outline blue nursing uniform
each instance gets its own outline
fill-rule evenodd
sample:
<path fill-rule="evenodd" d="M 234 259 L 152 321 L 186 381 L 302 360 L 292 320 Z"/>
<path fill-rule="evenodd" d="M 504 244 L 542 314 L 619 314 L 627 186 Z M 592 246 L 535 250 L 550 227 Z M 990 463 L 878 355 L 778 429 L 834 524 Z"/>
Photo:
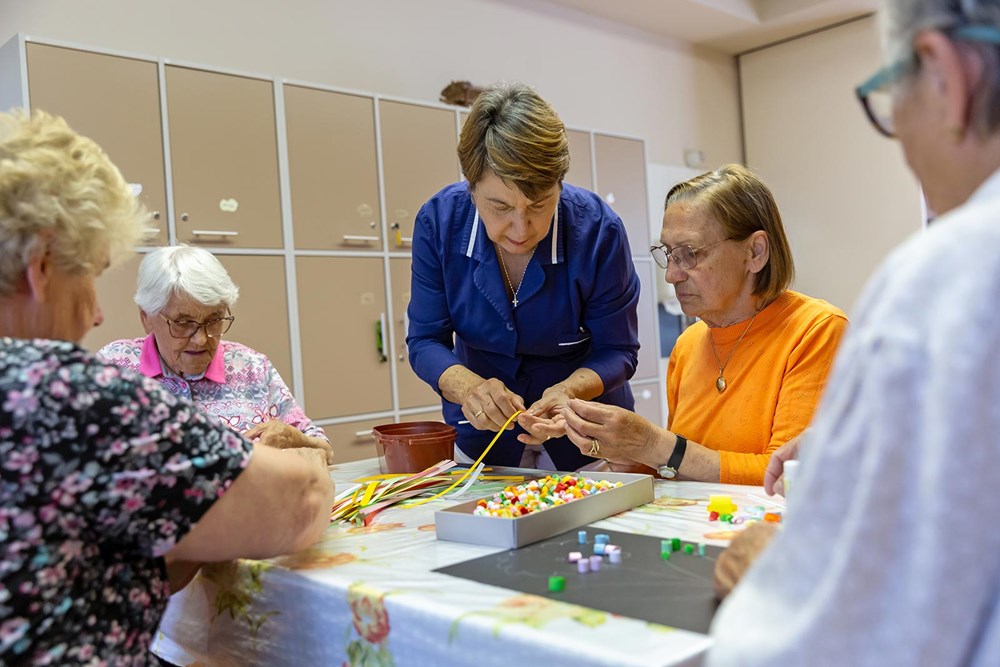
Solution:
<path fill-rule="evenodd" d="M 637 312 L 640 284 L 631 258 L 623 222 L 596 194 L 564 183 L 550 232 L 537 246 L 518 289 L 518 307 L 512 307 L 495 249 L 473 205 L 467 182 L 447 186 L 426 203 L 417 214 L 413 238 L 411 296 L 408 309 L 409 327 L 407 339 L 410 363 L 417 375 L 440 393 L 437 380 L 446 369 L 458 363 L 486 379 L 497 378 L 530 405 L 540 398 L 544 390 L 568 378 L 577 368 L 588 367 L 602 378 L 605 392 L 594 400 L 633 410 L 634 400 L 627 381 L 635 371 L 638 347 Z M 495 435 L 458 422 L 465 419 L 459 405 L 443 399 L 444 419 L 457 428 L 459 448 L 475 460 Z M 544 446 L 558 469 L 571 471 L 594 461 L 564 437 L 547 441 Z M 524 431 L 519 427 L 503 434 L 484 461 L 494 465 L 518 466 L 525 446 L 515 436 Z"/>

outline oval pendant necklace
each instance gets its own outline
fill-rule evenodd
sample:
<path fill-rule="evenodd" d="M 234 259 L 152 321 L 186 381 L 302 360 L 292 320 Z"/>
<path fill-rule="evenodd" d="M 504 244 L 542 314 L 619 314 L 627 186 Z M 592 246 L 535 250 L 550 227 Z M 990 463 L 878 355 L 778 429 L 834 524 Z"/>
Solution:
<path fill-rule="evenodd" d="M 727 388 L 727 382 L 724 376 L 724 369 L 729 363 L 738 347 L 748 332 L 756 316 L 760 311 L 758 310 L 751 318 L 747 326 L 731 350 L 724 364 L 720 359 L 714 344 L 714 340 L 709 332 L 710 345 L 714 356 L 718 366 L 719 374 L 715 382 L 716 389 L 721 395 Z"/>

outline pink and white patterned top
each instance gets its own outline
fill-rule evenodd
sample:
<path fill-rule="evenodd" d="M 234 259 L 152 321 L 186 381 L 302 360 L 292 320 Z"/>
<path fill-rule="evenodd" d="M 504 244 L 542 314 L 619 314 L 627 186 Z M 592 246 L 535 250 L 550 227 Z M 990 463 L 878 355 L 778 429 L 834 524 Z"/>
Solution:
<path fill-rule="evenodd" d="M 183 379 L 163 367 L 153 333 L 144 338 L 116 340 L 100 349 L 96 355 L 105 362 L 130 369 L 148 377 L 158 379 L 172 394 L 190 399 L 203 411 L 218 418 L 235 431 L 243 432 L 262 422 L 278 419 L 298 429 L 306 435 L 326 439 L 324 431 L 309 420 L 266 355 L 239 343 L 228 341 L 221 341 L 215 355 L 201 379 Z"/>

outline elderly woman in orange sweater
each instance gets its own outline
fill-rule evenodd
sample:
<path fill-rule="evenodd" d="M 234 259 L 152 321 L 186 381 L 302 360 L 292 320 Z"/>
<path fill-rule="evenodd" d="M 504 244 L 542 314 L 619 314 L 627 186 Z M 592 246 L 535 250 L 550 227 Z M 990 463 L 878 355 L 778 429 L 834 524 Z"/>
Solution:
<path fill-rule="evenodd" d="M 662 477 L 761 485 L 771 453 L 806 428 L 818 403 L 847 320 L 843 312 L 828 303 L 787 289 L 795 273 L 792 256 L 773 194 L 755 175 L 740 165 L 728 165 L 675 186 L 667 195 L 660 244 L 650 250 L 674 288 L 685 314 L 701 319 L 680 335 L 670 359 L 667 377 L 669 420 L 664 430 L 628 410 L 574 399 L 564 411 L 566 434 L 584 452 L 616 464 L 636 462 L 657 470 Z M 538 423 L 537 434 L 556 435 L 552 427 Z"/>

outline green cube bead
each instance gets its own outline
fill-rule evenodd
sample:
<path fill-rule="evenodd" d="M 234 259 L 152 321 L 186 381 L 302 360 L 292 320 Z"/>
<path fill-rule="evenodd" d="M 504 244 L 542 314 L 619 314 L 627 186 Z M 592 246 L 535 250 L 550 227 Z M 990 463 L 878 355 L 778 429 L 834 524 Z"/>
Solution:
<path fill-rule="evenodd" d="M 694 545 L 692 544 L 685 544 L 683 548 L 683 549 L 686 554 L 690 554 L 694 553 Z"/>
<path fill-rule="evenodd" d="M 548 588 L 550 592 L 560 592 L 565 590 L 566 582 L 565 577 L 561 576 L 550 576 L 548 582 Z"/>
<path fill-rule="evenodd" d="M 672 543 L 672 549 L 675 551 L 679 551 L 681 548 L 681 542 L 680 538 L 673 538 Z"/>

